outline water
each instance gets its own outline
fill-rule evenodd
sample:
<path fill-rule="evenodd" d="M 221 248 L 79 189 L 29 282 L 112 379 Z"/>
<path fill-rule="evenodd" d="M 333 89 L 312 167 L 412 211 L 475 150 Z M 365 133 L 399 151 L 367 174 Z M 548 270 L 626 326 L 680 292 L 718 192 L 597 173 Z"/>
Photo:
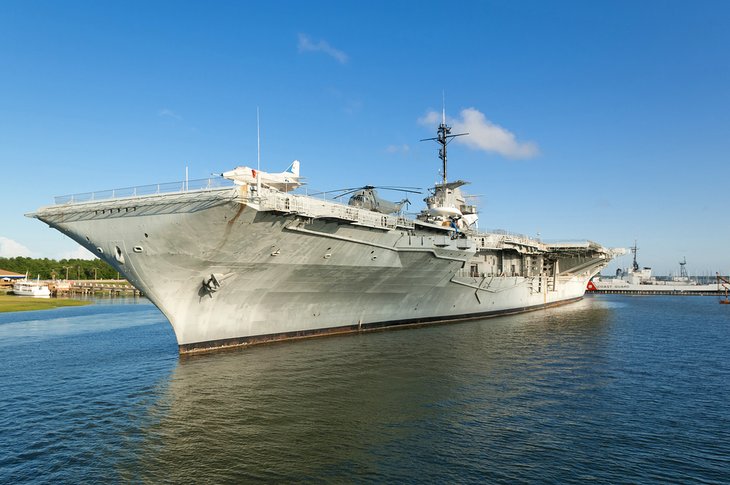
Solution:
<path fill-rule="evenodd" d="M 92 306 L 0 315 L 0 483 L 186 482 L 205 483 L 263 481 L 497 483 L 730 483 L 730 310 L 712 297 L 633 297 L 605 295 L 547 311 L 458 324 L 284 343 L 191 358 L 179 358 L 173 333 L 161 314 L 145 300 L 112 300 Z"/>

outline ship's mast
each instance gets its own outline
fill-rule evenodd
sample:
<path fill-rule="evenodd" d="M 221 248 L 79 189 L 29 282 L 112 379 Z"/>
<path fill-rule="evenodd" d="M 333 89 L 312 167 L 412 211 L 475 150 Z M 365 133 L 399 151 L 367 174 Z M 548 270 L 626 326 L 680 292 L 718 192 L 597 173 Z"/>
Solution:
<path fill-rule="evenodd" d="M 260 196 L 261 192 L 260 168 L 260 124 L 259 111 L 259 107 L 257 107 L 257 166 L 256 177 L 257 191 L 257 195 Z"/>
<path fill-rule="evenodd" d="M 630 248 L 632 253 L 633 253 L 633 263 L 632 268 L 633 266 L 633 271 L 637 271 L 639 270 L 639 266 L 636 258 L 638 249 L 637 244 L 635 239 L 635 243 L 634 246 Z"/>
<path fill-rule="evenodd" d="M 680 266 L 680 277 L 684 278 L 688 278 L 688 275 L 686 269 L 686 257 L 684 257 L 682 262 L 679 262 Z"/>
<path fill-rule="evenodd" d="M 439 149 L 439 157 L 442 161 L 442 182 L 445 190 L 447 182 L 447 145 L 454 137 L 467 135 L 470 133 L 451 134 L 451 127 L 446 124 L 445 109 L 445 101 L 442 110 L 442 120 L 437 129 L 437 137 L 433 138 L 426 138 L 419 141 L 426 141 L 435 140 L 441 146 Z"/>

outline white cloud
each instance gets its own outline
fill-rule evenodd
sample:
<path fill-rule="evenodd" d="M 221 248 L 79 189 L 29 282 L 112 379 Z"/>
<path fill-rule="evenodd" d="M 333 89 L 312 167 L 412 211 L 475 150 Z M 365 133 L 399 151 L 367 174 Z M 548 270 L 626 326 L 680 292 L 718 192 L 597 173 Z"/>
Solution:
<path fill-rule="evenodd" d="M 386 152 L 389 153 L 393 154 L 397 153 L 401 153 L 405 154 L 410 152 L 410 146 L 407 144 L 404 144 L 400 145 L 390 145 L 386 147 Z"/>
<path fill-rule="evenodd" d="M 167 108 L 163 108 L 158 111 L 158 116 L 164 118 L 170 118 L 178 120 L 182 120 L 182 116 L 172 110 L 171 110 Z"/>
<path fill-rule="evenodd" d="M 313 42 L 308 35 L 300 33 L 298 37 L 298 48 L 299 52 L 321 52 L 326 54 L 343 64 L 347 63 L 349 58 L 346 53 L 329 45 L 326 41 L 322 40 L 316 43 Z"/>
<path fill-rule="evenodd" d="M 22 244 L 9 238 L 0 236 L 0 257 L 45 257 L 35 253 Z M 96 259 L 96 256 L 81 245 L 77 245 L 74 249 L 60 253 L 56 253 L 56 256 L 46 256 L 57 259 L 82 259 L 89 260 Z"/>
<path fill-rule="evenodd" d="M 473 149 L 500 154 L 508 158 L 517 159 L 525 159 L 537 156 L 539 152 L 538 145 L 531 141 L 523 142 L 518 141 L 513 133 L 487 119 L 484 114 L 474 108 L 465 108 L 460 113 L 460 118 L 447 120 L 452 126 L 452 134 L 469 133 L 468 136 L 454 138 L 454 141 L 465 145 Z M 421 125 L 435 125 L 441 118 L 440 114 L 434 111 L 430 111 L 418 120 Z"/>
<path fill-rule="evenodd" d="M 437 112 L 433 111 L 429 111 L 422 117 L 418 119 L 419 124 L 426 125 L 426 126 L 433 125 L 439 122 L 441 118 Z"/>
<path fill-rule="evenodd" d="M 59 255 L 57 259 L 76 259 L 91 260 L 96 259 L 96 256 L 81 245 L 78 245 L 74 250 L 68 251 Z"/>
<path fill-rule="evenodd" d="M 11 239 L 4 237 L 0 236 L 0 257 L 33 257 L 32 251 L 23 245 Z"/>

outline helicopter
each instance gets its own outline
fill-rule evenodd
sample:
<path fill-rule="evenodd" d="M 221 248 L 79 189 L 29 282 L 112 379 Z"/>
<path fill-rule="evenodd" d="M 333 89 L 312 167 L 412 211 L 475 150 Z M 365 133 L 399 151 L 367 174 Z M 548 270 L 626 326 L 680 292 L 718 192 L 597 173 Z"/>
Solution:
<path fill-rule="evenodd" d="M 400 213 L 403 207 L 409 205 L 410 201 L 406 198 L 398 202 L 394 202 L 388 201 L 379 197 L 376 189 L 389 190 L 411 193 L 422 193 L 415 187 L 397 187 L 375 186 L 368 185 L 356 188 L 342 189 L 343 192 L 333 198 L 337 199 L 352 194 L 347 205 L 385 214 L 391 214 Z"/>

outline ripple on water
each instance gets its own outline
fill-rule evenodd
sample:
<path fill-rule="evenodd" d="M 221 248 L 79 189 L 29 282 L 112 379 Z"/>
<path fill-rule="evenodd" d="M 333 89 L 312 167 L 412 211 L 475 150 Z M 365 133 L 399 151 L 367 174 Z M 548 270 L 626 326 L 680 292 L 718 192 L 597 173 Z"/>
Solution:
<path fill-rule="evenodd" d="M 0 399 L 0 481 L 143 481 L 148 482 L 293 481 L 554 483 L 611 482 L 683 483 L 728 482 L 730 446 L 723 436 L 730 422 L 726 404 L 730 395 L 730 318 L 713 299 L 660 297 L 639 299 L 605 296 L 546 311 L 467 323 L 261 346 L 240 351 L 178 359 L 170 326 L 151 305 L 84 307 L 72 317 L 62 312 L 17 322 L 0 321 L 4 359 L 0 364 L 0 382 L 6 391 Z"/>

